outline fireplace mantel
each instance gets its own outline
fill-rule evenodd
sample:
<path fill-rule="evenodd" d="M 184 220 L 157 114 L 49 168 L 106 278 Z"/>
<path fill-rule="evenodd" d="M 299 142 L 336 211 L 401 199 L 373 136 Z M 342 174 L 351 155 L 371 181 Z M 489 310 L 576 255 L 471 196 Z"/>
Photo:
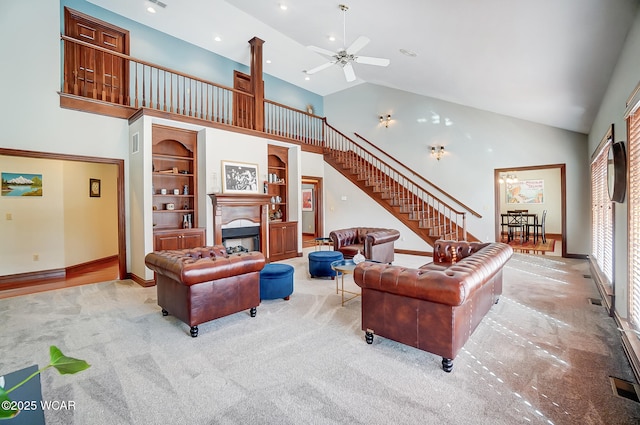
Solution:
<path fill-rule="evenodd" d="M 267 248 L 268 244 L 267 234 L 268 224 L 269 203 L 271 196 L 268 194 L 254 193 L 224 194 L 214 193 L 208 195 L 211 199 L 213 203 L 214 217 L 214 245 L 222 244 L 222 226 L 239 219 L 248 220 L 255 223 L 260 223 L 260 251 L 268 258 Z"/>

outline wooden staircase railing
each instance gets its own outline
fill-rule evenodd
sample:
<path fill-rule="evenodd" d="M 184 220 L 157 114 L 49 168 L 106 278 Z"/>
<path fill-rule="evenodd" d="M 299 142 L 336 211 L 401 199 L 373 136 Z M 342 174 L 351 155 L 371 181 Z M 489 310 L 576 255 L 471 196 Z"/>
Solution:
<path fill-rule="evenodd" d="M 422 186 L 383 160 L 330 125 L 325 121 L 325 138 L 324 151 L 325 161 L 331 165 L 375 200 L 424 240 L 432 246 L 437 239 L 460 240 L 479 240 L 466 232 L 466 212 L 455 209 L 434 195 Z"/>
<path fill-rule="evenodd" d="M 393 156 L 386 152 L 382 150 L 378 147 L 362 136 L 357 133 L 354 133 L 358 138 L 365 142 L 370 146 L 376 149 L 384 155 L 392 160 L 402 168 L 407 170 L 414 176 L 426 183 L 429 187 L 433 188 L 433 191 L 443 194 L 449 199 L 461 207 L 472 215 L 478 218 L 482 218 L 482 215 L 475 211 L 471 208 L 446 192 L 438 186 L 421 175 L 397 159 Z"/>

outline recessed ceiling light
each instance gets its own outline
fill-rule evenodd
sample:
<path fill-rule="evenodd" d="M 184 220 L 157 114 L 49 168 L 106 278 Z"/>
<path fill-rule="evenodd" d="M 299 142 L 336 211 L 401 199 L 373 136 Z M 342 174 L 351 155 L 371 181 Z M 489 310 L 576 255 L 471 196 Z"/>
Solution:
<path fill-rule="evenodd" d="M 308 81 L 311 79 L 309 76 L 305 76 L 305 80 Z"/>
<path fill-rule="evenodd" d="M 266 62 L 267 64 L 271 64 L 273 62 L 271 60 L 267 59 Z"/>
<path fill-rule="evenodd" d="M 416 57 L 417 55 L 417 53 L 410 50 L 404 49 L 399 49 L 400 52 L 405 55 L 411 57 Z"/>
<path fill-rule="evenodd" d="M 328 37 L 329 41 L 333 41 L 332 42 L 336 40 L 335 36 L 332 36 L 332 35 Z"/>
<path fill-rule="evenodd" d="M 147 6 L 147 11 L 150 13 L 155 14 L 156 12 L 156 11 L 153 7 L 149 6 L 148 8 Z"/>
<path fill-rule="evenodd" d="M 221 41 L 221 37 L 217 36 L 215 36 L 214 39 L 214 41 L 218 42 Z"/>
<path fill-rule="evenodd" d="M 280 5 L 280 9 L 283 10 L 287 10 L 288 8 L 286 4 L 281 3 Z"/>

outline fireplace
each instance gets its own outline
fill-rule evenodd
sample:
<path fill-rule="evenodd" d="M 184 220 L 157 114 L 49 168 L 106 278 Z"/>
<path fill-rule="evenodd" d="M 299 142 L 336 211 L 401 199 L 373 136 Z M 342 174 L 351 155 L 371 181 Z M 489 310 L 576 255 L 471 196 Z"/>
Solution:
<path fill-rule="evenodd" d="M 213 203 L 214 215 L 214 244 L 219 245 L 232 238 L 238 239 L 249 238 L 253 241 L 253 249 L 261 252 L 268 258 L 267 247 L 268 208 L 271 195 L 258 193 L 238 194 L 233 194 L 208 194 Z M 241 226 L 234 225 L 241 222 Z"/>
<path fill-rule="evenodd" d="M 254 251 L 260 251 L 260 226 L 256 225 L 242 226 L 243 222 L 239 222 L 240 226 L 236 227 L 222 227 L 221 231 L 222 235 L 222 243 L 226 248 L 228 253 Z M 235 223 L 239 223 L 236 221 L 229 224 Z"/>

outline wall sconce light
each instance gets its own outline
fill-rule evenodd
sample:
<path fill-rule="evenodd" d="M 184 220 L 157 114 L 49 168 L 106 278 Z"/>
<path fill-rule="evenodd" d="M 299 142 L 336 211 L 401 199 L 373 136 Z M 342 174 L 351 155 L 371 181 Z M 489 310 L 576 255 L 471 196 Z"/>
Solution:
<path fill-rule="evenodd" d="M 513 172 L 509 172 L 507 173 L 502 173 L 500 174 L 499 183 L 501 184 L 505 183 L 510 184 L 517 183 L 518 181 L 517 175 Z"/>
<path fill-rule="evenodd" d="M 445 150 L 444 146 L 439 146 L 439 148 L 437 148 L 434 146 L 432 146 L 431 149 L 431 155 L 434 157 L 438 160 L 444 155 L 445 151 Z"/>
<path fill-rule="evenodd" d="M 386 128 L 388 128 L 389 124 L 391 120 L 391 115 L 389 114 L 385 116 L 387 117 L 381 115 L 379 118 L 380 123 L 384 123 Z"/>

